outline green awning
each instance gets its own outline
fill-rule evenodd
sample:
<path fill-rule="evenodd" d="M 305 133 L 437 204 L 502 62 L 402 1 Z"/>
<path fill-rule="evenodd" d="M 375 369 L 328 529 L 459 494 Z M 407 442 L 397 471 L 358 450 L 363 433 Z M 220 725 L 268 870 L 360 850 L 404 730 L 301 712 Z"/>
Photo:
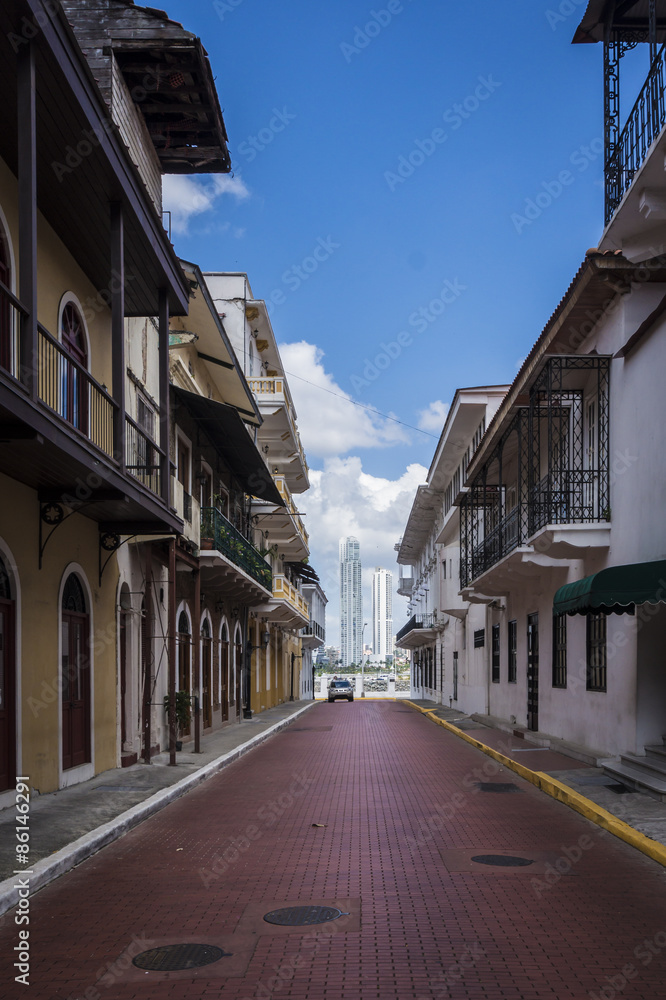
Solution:
<path fill-rule="evenodd" d="M 570 615 L 600 612 L 605 614 L 618 613 L 633 613 L 635 605 L 666 603 L 666 560 L 610 567 L 583 579 L 560 587 L 555 594 L 553 610 L 554 615 L 566 614 Z"/>

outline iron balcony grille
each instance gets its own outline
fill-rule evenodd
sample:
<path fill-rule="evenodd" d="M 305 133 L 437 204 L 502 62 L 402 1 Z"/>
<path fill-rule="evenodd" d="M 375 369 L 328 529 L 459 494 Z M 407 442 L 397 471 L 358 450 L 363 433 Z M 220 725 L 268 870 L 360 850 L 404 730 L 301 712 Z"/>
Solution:
<path fill-rule="evenodd" d="M 605 168 L 605 222 L 607 226 L 631 183 L 636 173 L 645 160 L 651 145 L 658 136 L 666 123 L 665 72 L 665 47 L 661 48 L 653 62 L 645 82 L 616 144 L 609 144 Z"/>
<path fill-rule="evenodd" d="M 433 628 L 435 623 L 435 616 L 432 612 L 427 614 L 416 614 L 400 629 L 396 635 L 396 644 L 410 632 L 416 629 L 426 629 Z"/>
<path fill-rule="evenodd" d="M 548 358 L 532 387 L 528 405 L 519 408 L 481 469 L 469 485 L 460 507 L 461 587 L 464 588 L 517 548 L 529 544 L 529 538 L 547 525 L 610 521 L 609 467 L 609 358 L 585 355 Z"/>
<path fill-rule="evenodd" d="M 325 637 L 325 629 L 318 622 L 311 621 L 309 625 L 301 630 L 301 636 L 305 637 L 309 636 L 313 636 L 324 641 Z"/>
<path fill-rule="evenodd" d="M 201 539 L 212 539 L 213 549 L 221 553 L 242 569 L 264 588 L 272 593 L 272 573 L 271 568 L 259 552 L 231 523 L 218 509 L 209 507 L 201 509 Z"/>

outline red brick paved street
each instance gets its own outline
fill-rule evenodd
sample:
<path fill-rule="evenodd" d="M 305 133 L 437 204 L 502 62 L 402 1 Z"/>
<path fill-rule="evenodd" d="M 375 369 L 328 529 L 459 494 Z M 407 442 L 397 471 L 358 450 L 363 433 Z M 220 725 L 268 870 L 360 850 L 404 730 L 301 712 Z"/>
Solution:
<path fill-rule="evenodd" d="M 3 965 L 0 995 L 45 1000 L 71 997 L 77 1000 L 173 1000 L 220 997 L 231 1000 L 254 997 L 407 1000 L 418 998 L 488 1000 L 580 1000 L 591 997 L 653 1000 L 666 997 L 666 873 L 659 865 L 603 832 L 413 710 L 393 702 L 319 704 L 284 731 L 33 897 L 30 910 L 31 986 L 15 985 L 12 953 L 18 930 L 7 916 L 0 932 Z M 129 965 L 129 954 L 174 941 L 217 944 L 233 955 L 194 972 L 143 972 Z M 327 925 L 286 929 L 263 922 L 263 914 L 279 906 L 300 903 L 329 903 L 351 914 Z M 514 855 L 534 862 L 520 868 L 488 867 L 470 860 L 481 854 Z M 503 793 L 479 790 L 476 782 L 515 784 L 519 791 Z"/>

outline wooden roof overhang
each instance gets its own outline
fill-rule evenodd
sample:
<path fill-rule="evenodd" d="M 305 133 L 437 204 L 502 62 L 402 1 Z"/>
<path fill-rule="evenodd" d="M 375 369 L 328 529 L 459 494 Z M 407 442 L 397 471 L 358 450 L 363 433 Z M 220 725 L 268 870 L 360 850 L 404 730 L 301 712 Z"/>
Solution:
<path fill-rule="evenodd" d="M 617 297 L 629 293 L 634 282 L 664 284 L 666 280 L 666 258 L 658 258 L 638 264 L 633 264 L 620 255 L 590 250 L 565 294 L 534 345 L 487 429 L 480 445 L 471 460 L 467 469 L 465 483 L 469 484 L 490 456 L 518 409 L 528 404 L 530 388 L 551 355 L 580 355 L 580 346 L 592 331 L 594 323 L 610 313 Z M 633 347 L 638 338 L 635 333 L 616 356 L 621 356 Z M 666 300 L 657 307 L 650 318 L 651 323 L 666 310 Z M 642 337 L 648 327 L 647 320 L 638 332 Z"/>
<path fill-rule="evenodd" d="M 649 24 L 649 0 L 594 0 L 589 0 L 586 10 L 572 40 L 573 44 L 604 42 L 606 29 L 623 37 L 645 35 L 644 40 L 637 36 L 636 41 L 646 40 Z M 656 13 L 657 41 L 663 43 L 666 39 L 666 3 L 662 0 L 656 0 L 657 6 Z"/>
<path fill-rule="evenodd" d="M 155 80 L 155 86 L 141 103 L 140 107 L 164 173 L 226 173 L 232 169 L 227 145 L 228 139 L 208 57 L 199 39 L 171 42 L 166 49 L 160 37 L 151 39 L 113 39 L 113 51 L 130 91 L 142 87 L 147 78 Z"/>
<path fill-rule="evenodd" d="M 62 0 L 66 14 L 99 82 L 102 94 L 109 104 L 111 97 L 111 62 L 115 59 L 130 93 L 146 124 L 163 172 L 184 174 L 229 172 L 231 168 L 227 134 L 209 59 L 201 40 L 161 10 L 136 4 L 131 0 Z"/>
<path fill-rule="evenodd" d="M 41 24 L 30 43 L 35 46 L 37 124 L 37 185 L 39 210 L 101 295 L 108 295 L 114 281 L 111 254 L 111 202 L 121 202 L 124 212 L 125 284 L 125 311 L 128 316 L 158 315 L 160 289 L 167 289 L 170 309 L 175 316 L 187 313 L 189 288 L 182 269 L 137 170 L 126 152 L 75 38 L 62 13 L 46 18 L 39 0 L 6 0 L 0 9 L 0 64 L 3 68 L 3 100 L 0 104 L 0 155 L 16 175 L 17 171 L 17 49 L 26 44 L 25 25 Z"/>

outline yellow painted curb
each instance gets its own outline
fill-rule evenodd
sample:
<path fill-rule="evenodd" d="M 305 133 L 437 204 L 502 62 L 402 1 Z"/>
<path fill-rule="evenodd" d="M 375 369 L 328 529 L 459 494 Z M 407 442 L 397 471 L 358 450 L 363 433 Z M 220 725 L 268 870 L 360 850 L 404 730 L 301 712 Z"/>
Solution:
<path fill-rule="evenodd" d="M 543 772 L 534 771 L 475 739 L 451 723 L 439 718 L 433 714 L 437 710 L 423 708 L 410 701 L 404 700 L 406 704 L 427 716 L 434 722 L 513 771 L 540 789 L 654 860 L 666 867 L 666 846 L 644 835 L 600 806 L 556 779 Z"/>

